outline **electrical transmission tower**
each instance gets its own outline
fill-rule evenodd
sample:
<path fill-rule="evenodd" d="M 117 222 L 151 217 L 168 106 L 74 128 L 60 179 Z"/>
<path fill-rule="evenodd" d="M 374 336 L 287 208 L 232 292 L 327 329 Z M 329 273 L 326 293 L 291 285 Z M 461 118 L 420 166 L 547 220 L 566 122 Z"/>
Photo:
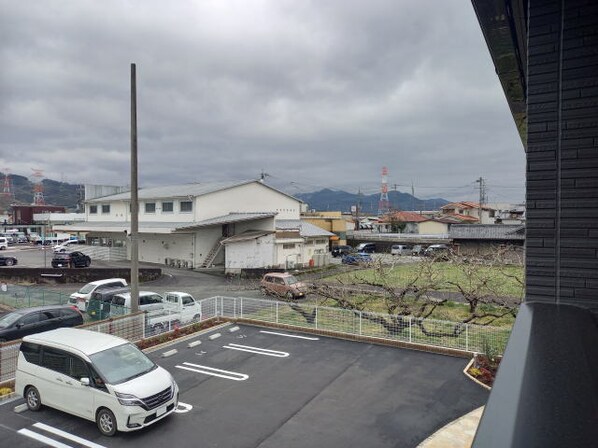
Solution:
<path fill-rule="evenodd" d="M 7 167 L 5 170 L 4 176 L 3 187 L 2 196 L 5 197 L 15 200 L 15 197 L 10 177 L 10 171 Z"/>
<path fill-rule="evenodd" d="M 390 211 L 390 207 L 388 195 L 388 186 L 387 181 L 388 171 L 387 167 L 382 167 L 381 189 L 381 193 L 378 208 L 378 215 L 380 216 L 386 214 Z"/>
<path fill-rule="evenodd" d="M 32 168 L 33 172 L 32 176 L 34 179 L 34 185 L 33 192 L 34 190 L 33 201 L 33 205 L 45 205 L 44 195 L 43 194 L 43 183 L 42 185 L 43 177 L 43 170 L 35 169 Z"/>

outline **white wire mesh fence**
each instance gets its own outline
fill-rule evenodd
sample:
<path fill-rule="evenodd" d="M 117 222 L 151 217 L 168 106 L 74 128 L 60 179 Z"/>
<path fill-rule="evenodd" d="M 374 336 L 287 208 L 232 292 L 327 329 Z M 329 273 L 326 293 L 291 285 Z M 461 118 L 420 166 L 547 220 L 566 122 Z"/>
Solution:
<path fill-rule="evenodd" d="M 491 350 L 496 354 L 503 354 L 511 329 L 426 319 L 422 320 L 406 317 L 318 306 L 311 304 L 239 297 L 216 296 L 199 301 L 202 313 L 189 319 L 176 312 L 144 313 L 123 316 L 85 325 L 85 329 L 115 335 L 134 342 L 213 318 L 219 317 L 293 326 L 299 328 L 327 331 L 341 334 L 413 343 L 430 346 L 482 353 Z M 0 382 L 10 381 L 14 377 L 20 344 L 18 340 L 14 343 L 0 344 Z"/>
<path fill-rule="evenodd" d="M 249 298 L 219 296 L 202 300 L 202 307 L 212 309 L 215 315 L 233 319 L 239 318 L 262 322 L 296 326 L 301 328 L 322 330 L 357 336 L 378 338 L 460 350 L 471 352 L 483 353 L 490 349 L 495 353 L 503 354 L 511 329 L 428 319 L 423 320 L 416 318 L 317 306 L 308 304 L 284 302 Z"/>

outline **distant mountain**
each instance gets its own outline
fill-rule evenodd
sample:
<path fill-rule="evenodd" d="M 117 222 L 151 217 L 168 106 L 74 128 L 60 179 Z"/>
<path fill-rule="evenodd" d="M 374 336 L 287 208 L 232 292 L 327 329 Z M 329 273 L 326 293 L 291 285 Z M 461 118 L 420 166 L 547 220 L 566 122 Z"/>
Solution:
<path fill-rule="evenodd" d="M 63 206 L 71 211 L 75 210 L 80 199 L 80 194 L 82 194 L 81 185 L 60 182 L 49 179 L 42 179 L 44 199 L 46 204 L 50 205 Z M 2 197 L 2 207 L 10 203 L 33 204 L 34 184 L 28 178 L 11 173 L 10 178 L 14 199 Z M 0 172 L 0 182 L 4 182 L 4 174 Z"/>
<path fill-rule="evenodd" d="M 361 213 L 366 214 L 376 214 L 378 209 L 380 194 L 364 195 L 360 195 L 336 190 L 324 189 L 316 192 L 295 194 L 294 196 L 308 204 L 308 208 L 320 211 L 334 211 L 351 212 L 351 206 L 361 203 Z M 436 198 L 423 200 L 415 197 L 410 194 L 391 190 L 388 194 L 391 208 L 397 210 L 435 210 L 450 202 L 441 198 Z"/>

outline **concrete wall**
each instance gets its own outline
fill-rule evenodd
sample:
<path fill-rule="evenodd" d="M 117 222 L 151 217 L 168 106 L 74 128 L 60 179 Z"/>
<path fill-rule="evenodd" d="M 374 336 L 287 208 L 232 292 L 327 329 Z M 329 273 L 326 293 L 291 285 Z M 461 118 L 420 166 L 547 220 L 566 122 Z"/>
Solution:
<path fill-rule="evenodd" d="M 531 1 L 529 11 L 527 177 L 526 300 L 574 304 L 598 310 L 598 45 L 598 4 L 594 2 L 564 1 Z"/>
<path fill-rule="evenodd" d="M 165 264 L 165 258 L 170 258 L 179 259 L 191 262 L 194 258 L 193 234 L 179 234 L 175 235 L 161 234 L 140 234 L 139 247 L 139 261 L 145 262 Z"/>
<path fill-rule="evenodd" d="M 418 233 L 426 235 L 431 235 L 448 234 L 448 224 L 432 221 L 426 221 L 418 223 Z"/>
<path fill-rule="evenodd" d="M 225 245 L 226 256 L 225 273 L 240 273 L 241 269 L 248 268 L 248 269 L 269 267 L 275 265 L 274 254 L 274 234 L 255 239 Z"/>

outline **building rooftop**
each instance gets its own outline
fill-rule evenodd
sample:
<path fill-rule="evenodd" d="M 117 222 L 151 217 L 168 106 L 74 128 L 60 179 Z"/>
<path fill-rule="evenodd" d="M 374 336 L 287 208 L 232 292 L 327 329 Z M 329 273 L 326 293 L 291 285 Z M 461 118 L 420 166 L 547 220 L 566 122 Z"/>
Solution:
<path fill-rule="evenodd" d="M 522 225 L 491 224 L 487 225 L 475 224 L 453 224 L 449 231 L 449 237 L 454 240 L 463 239 L 490 240 L 525 240 L 525 227 Z"/>

